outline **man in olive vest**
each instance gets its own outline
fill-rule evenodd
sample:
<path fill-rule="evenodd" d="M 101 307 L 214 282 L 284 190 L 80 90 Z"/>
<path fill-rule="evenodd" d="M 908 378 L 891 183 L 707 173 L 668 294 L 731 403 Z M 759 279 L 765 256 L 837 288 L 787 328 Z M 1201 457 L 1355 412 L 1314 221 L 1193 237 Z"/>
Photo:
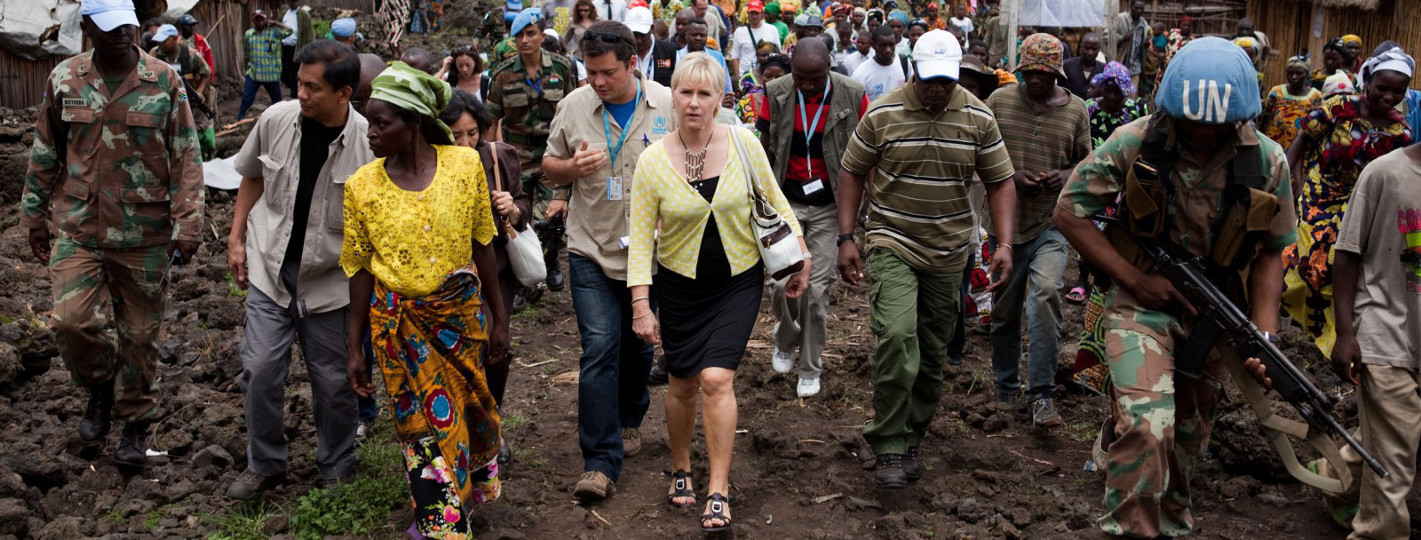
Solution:
<path fill-rule="evenodd" d="M 829 50 L 824 40 L 804 40 L 797 45 L 791 64 L 791 76 L 775 80 L 766 86 L 768 107 L 761 107 L 756 121 L 761 140 L 783 190 L 803 228 L 810 255 L 823 261 L 836 257 L 837 209 L 835 198 L 841 155 L 869 104 L 863 85 L 830 69 L 832 63 Z M 797 393 L 801 398 L 818 394 L 822 370 L 821 355 L 826 341 L 828 290 L 834 280 L 834 269 L 827 263 L 814 267 L 809 292 L 796 299 L 786 298 L 782 282 L 773 283 L 772 310 L 778 318 L 774 333 L 773 368 L 780 373 L 788 373 L 795 368 L 795 350 L 800 351 Z"/>

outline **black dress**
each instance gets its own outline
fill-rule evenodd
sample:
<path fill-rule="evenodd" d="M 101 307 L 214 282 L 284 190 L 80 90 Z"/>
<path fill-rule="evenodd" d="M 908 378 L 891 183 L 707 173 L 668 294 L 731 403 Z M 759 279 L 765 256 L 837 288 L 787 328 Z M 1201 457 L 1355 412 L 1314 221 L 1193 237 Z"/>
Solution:
<path fill-rule="evenodd" d="M 737 275 L 732 275 L 713 213 L 709 218 L 702 239 L 697 261 L 696 278 L 682 276 L 661 265 L 655 278 L 658 294 L 662 344 L 668 363 L 668 373 L 678 378 L 694 378 L 703 368 L 714 367 L 735 370 L 743 356 L 758 314 L 763 289 L 764 263 L 758 262 L 751 268 Z M 712 198 L 720 177 L 715 177 L 691 184 L 709 202 Z"/>

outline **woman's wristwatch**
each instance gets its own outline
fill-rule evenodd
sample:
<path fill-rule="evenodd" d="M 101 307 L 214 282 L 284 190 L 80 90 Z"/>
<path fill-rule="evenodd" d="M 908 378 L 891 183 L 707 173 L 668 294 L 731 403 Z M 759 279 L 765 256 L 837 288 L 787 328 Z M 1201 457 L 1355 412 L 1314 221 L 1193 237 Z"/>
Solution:
<path fill-rule="evenodd" d="M 840 245 L 846 242 L 854 242 L 854 233 L 846 233 L 844 234 L 840 234 L 837 236 L 836 245 Z"/>

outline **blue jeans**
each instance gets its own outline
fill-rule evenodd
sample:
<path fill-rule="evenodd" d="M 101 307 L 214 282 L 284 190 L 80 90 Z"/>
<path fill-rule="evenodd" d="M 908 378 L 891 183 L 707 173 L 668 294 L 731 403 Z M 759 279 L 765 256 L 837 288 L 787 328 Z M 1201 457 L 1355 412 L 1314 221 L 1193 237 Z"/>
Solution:
<path fill-rule="evenodd" d="M 585 471 L 599 471 L 615 482 L 619 477 L 623 460 L 621 428 L 640 428 L 650 402 L 646 381 L 652 364 L 654 348 L 640 339 L 632 330 L 630 292 L 625 281 L 608 278 L 598 263 L 580 255 L 568 253 L 570 290 L 581 338 L 580 374 L 578 396 L 578 435 Z"/>
<path fill-rule="evenodd" d="M 1029 383 L 1026 393 L 1028 401 L 1048 397 L 1055 391 L 1054 379 L 1057 369 L 1061 314 L 1060 289 L 1069 252 L 1069 244 L 1053 226 L 1033 240 L 1013 246 L 1013 270 L 1010 278 L 994 299 L 991 328 L 992 362 L 998 391 L 1017 391 L 1021 388 L 1020 371 L 1022 341 L 1021 331 L 1023 304 L 1028 326 L 1028 335 L 1031 345 L 1027 362 Z"/>
<path fill-rule="evenodd" d="M 265 88 L 273 104 L 281 102 L 281 84 L 280 80 L 268 82 L 258 82 L 247 75 L 244 82 L 242 97 L 237 118 L 239 120 L 244 119 L 247 112 L 254 101 L 259 87 Z"/>

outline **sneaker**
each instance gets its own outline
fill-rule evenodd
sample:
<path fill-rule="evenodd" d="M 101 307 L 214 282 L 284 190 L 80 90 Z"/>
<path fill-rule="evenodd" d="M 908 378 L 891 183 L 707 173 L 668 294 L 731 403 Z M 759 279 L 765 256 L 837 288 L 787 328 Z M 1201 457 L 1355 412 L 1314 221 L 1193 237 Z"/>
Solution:
<path fill-rule="evenodd" d="M 356 432 L 356 444 L 359 445 L 365 440 L 370 430 L 369 425 L 363 421 L 359 421 Z"/>
<path fill-rule="evenodd" d="M 916 482 L 921 477 L 921 464 L 918 458 L 916 447 L 910 447 L 903 456 L 902 463 L 903 470 L 906 477 L 909 482 Z"/>
<path fill-rule="evenodd" d="M 604 474 L 598 471 L 588 471 L 583 473 L 574 490 L 574 497 L 583 502 L 593 502 L 607 498 L 615 492 L 615 483 Z"/>
<path fill-rule="evenodd" d="M 657 358 L 649 373 L 647 383 L 650 387 L 667 385 L 669 380 L 668 370 L 666 356 L 663 354 Z"/>
<path fill-rule="evenodd" d="M 875 474 L 875 480 L 877 488 L 891 490 L 905 488 L 909 481 L 904 468 L 904 454 L 882 454 L 877 456 L 877 464 Z"/>
<path fill-rule="evenodd" d="M 622 433 L 623 451 L 624 457 L 633 457 L 640 453 L 642 449 L 642 437 L 639 428 L 623 428 Z"/>
<path fill-rule="evenodd" d="M 511 462 L 512 459 L 511 448 L 506 438 L 504 438 L 497 456 L 497 461 L 500 466 L 504 466 Z"/>
<path fill-rule="evenodd" d="M 114 402 L 114 390 L 113 381 L 104 382 L 89 387 L 89 399 L 79 427 L 79 434 L 82 441 L 86 443 L 92 443 L 103 439 L 110 432 L 112 421 L 112 409 Z"/>
<path fill-rule="evenodd" d="M 264 476 L 249 469 L 241 473 L 228 488 L 226 495 L 231 498 L 241 500 L 251 500 L 256 498 L 279 485 L 283 479 L 282 475 Z"/>
<path fill-rule="evenodd" d="M 1053 428 L 1063 424 L 1063 420 L 1059 414 L 1055 411 L 1051 398 L 1039 398 L 1031 402 L 1030 406 L 1033 422 L 1036 426 L 1046 428 Z"/>
<path fill-rule="evenodd" d="M 147 442 L 151 421 L 130 421 L 125 424 L 120 444 L 112 458 L 117 464 L 130 467 L 141 467 L 145 464 L 147 457 Z"/>
<path fill-rule="evenodd" d="M 777 346 L 774 350 L 772 358 L 772 366 L 775 372 L 782 374 L 786 374 L 793 370 L 794 366 L 794 355 L 793 351 L 782 351 Z"/>
<path fill-rule="evenodd" d="M 798 397 L 803 398 L 811 397 L 817 395 L 821 388 L 819 377 L 810 378 L 800 377 L 797 386 L 797 393 Z"/>

